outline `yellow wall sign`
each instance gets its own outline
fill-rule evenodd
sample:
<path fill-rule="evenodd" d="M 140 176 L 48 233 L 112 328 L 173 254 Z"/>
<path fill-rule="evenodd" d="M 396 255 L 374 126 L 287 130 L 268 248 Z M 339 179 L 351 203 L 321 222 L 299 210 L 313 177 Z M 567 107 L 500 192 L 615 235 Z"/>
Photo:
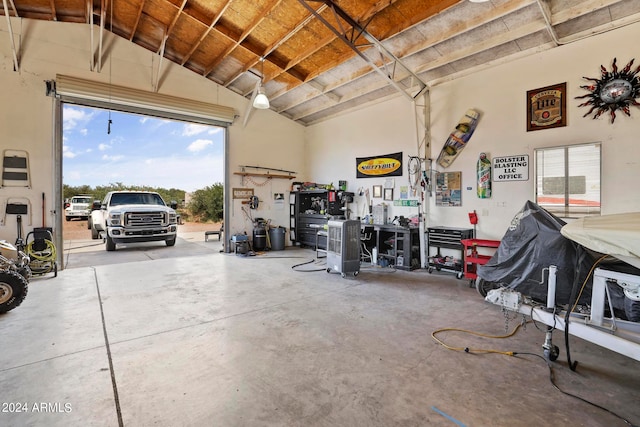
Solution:
<path fill-rule="evenodd" d="M 357 178 L 392 176 L 402 176 L 402 152 L 373 157 L 359 158 L 356 159 L 357 171 Z"/>

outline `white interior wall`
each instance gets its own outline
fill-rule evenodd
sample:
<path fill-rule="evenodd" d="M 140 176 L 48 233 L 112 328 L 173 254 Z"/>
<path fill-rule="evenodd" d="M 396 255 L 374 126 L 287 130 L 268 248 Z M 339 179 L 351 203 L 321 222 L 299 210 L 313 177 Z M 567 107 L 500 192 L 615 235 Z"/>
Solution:
<path fill-rule="evenodd" d="M 640 180 L 640 151 L 637 147 L 640 118 L 640 107 L 631 107 L 631 118 L 619 113 L 614 125 L 609 123 L 608 114 L 596 120 L 582 117 L 589 109 L 577 107 L 582 101 L 573 98 L 588 93 L 579 86 L 587 83 L 582 76 L 596 78 L 600 77 L 600 64 L 610 70 L 612 59 L 617 57 L 620 68 L 637 55 L 637 36 L 640 32 L 640 23 L 474 73 L 468 76 L 434 86 L 431 90 L 431 127 L 432 135 L 431 158 L 437 157 L 448 135 L 467 109 L 474 108 L 482 113 L 478 127 L 466 148 L 446 171 L 462 171 L 462 207 L 436 207 L 433 196 L 429 209 L 428 225 L 471 227 L 467 214 L 475 209 L 479 215 L 478 238 L 501 239 L 514 215 L 534 194 L 533 149 L 542 147 L 602 141 L 602 214 L 640 211 L 640 194 L 632 185 Z M 347 175 L 350 190 L 381 183 L 382 179 L 355 179 L 355 157 L 403 151 L 406 159 L 408 154 L 416 155 L 415 125 L 411 104 L 403 96 L 308 127 L 306 133 L 308 167 L 310 180 L 335 181 Z M 567 82 L 567 127 L 526 132 L 526 91 L 563 82 Z M 528 154 L 531 163 L 528 181 L 493 183 L 493 195 L 489 200 L 476 197 L 476 162 L 480 152 L 486 152 L 492 157 Z M 392 207 L 389 216 L 404 215 L 409 208 Z M 396 179 L 396 189 L 408 182 L 406 170 L 403 177 Z"/>
<path fill-rule="evenodd" d="M 46 225 L 51 226 L 61 220 L 55 216 L 62 212 L 62 201 L 53 200 L 53 154 L 54 146 L 53 123 L 53 99 L 45 95 L 45 80 L 54 80 L 57 73 L 151 91 L 159 59 L 156 55 L 119 37 L 105 37 L 102 71 L 90 71 L 90 34 L 88 25 L 28 20 L 12 18 L 11 23 L 20 59 L 20 71 L 13 71 L 12 53 L 6 20 L 0 21 L 0 87 L 4 96 L 0 108 L 1 150 L 20 148 L 28 151 L 31 163 L 32 188 L 5 187 L 0 189 L 0 205 L 9 197 L 24 197 L 29 199 L 33 208 L 33 226 L 42 226 L 41 195 L 46 194 Z M 230 187 L 241 187 L 241 177 L 233 174 L 241 163 L 297 171 L 299 177 L 304 177 L 304 127 L 268 110 L 255 110 L 245 129 L 241 116 L 229 129 L 229 149 Z M 164 60 L 162 65 L 160 93 L 233 107 L 240 116 L 244 115 L 249 101 L 199 75 Z M 291 181 L 275 179 L 260 187 L 245 181 L 244 187 L 255 187 L 255 193 L 263 202 L 253 216 L 272 219 L 274 225 L 289 225 L 289 207 L 280 210 L 273 203 L 273 192 L 289 194 Z M 235 200 L 230 217 L 231 227 L 227 235 L 243 232 L 251 233 L 253 226 L 242 214 L 240 202 Z M 8 217 L 5 225 L 0 227 L 0 238 L 13 242 L 17 239 L 15 216 Z M 95 42 L 94 51 L 98 52 L 98 27 L 94 31 Z M 25 225 L 25 233 L 32 228 Z M 189 171 L 175 171 L 182 174 Z M 257 183 L 265 181 L 256 178 Z"/>

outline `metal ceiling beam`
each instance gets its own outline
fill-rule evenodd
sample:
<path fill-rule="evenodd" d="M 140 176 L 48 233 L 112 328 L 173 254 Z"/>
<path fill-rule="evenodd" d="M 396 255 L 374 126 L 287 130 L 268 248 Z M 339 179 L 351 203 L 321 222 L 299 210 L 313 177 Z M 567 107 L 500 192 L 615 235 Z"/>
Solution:
<path fill-rule="evenodd" d="M 429 87 L 410 68 L 405 65 L 378 40 L 363 27 L 331 0 L 320 0 L 333 11 L 336 18 L 337 27 L 333 25 L 322 16 L 311 6 L 307 0 L 297 0 L 311 13 L 359 56 L 363 59 L 393 87 L 413 101 Z M 382 67 L 362 51 L 369 48 L 373 45 L 377 49 L 381 59 Z M 353 42 L 363 36 L 369 43 L 365 45 L 357 45 Z M 343 28 L 341 20 L 348 24 L 349 28 Z M 409 85 L 402 82 L 408 78 L 411 80 Z M 349 32 L 353 37 L 347 37 Z M 418 90 L 414 91 L 417 85 Z M 400 79 L 396 80 L 399 75 Z"/>

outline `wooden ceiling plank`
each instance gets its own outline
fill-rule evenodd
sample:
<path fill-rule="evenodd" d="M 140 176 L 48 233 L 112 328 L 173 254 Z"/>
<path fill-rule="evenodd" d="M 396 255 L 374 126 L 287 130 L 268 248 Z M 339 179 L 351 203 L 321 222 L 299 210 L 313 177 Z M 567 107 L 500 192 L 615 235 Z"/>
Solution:
<path fill-rule="evenodd" d="M 129 41 L 133 41 L 133 39 L 137 31 L 138 27 L 142 14 L 145 3 L 145 0 L 141 0 L 140 3 L 136 17 L 134 25 L 132 25 L 131 30 L 129 37 Z"/>
<path fill-rule="evenodd" d="M 332 33 L 328 33 L 327 37 L 322 39 L 322 43 L 318 43 L 291 61 L 283 71 L 284 72 L 290 72 L 292 68 L 299 64 L 306 59 L 317 52 L 322 48 L 328 45 L 338 38 Z M 377 2 L 369 8 L 365 14 L 357 19 L 357 21 L 367 21 L 376 14 L 400 0 L 387 0 L 385 1 Z M 332 65 L 330 68 L 322 67 L 322 69 L 316 68 L 314 72 L 306 75 L 305 79 L 300 83 L 305 83 L 323 73 L 334 67 L 336 65 Z M 347 57 L 343 57 L 343 61 L 355 56 L 355 52 L 350 51 Z M 279 76 L 274 76 L 271 78 L 276 78 Z"/>
<path fill-rule="evenodd" d="M 181 62 L 181 65 L 183 65 L 190 59 L 193 54 L 206 38 L 214 28 L 233 1 L 234 0 L 228 0 L 225 4 L 213 19 L 207 29 L 202 33 L 197 42 L 193 44 L 189 51 L 184 57 Z"/>
<path fill-rule="evenodd" d="M 240 45 L 252 32 L 256 27 L 262 23 L 265 19 L 273 10 L 276 7 L 283 1 L 281 0 L 271 0 L 270 3 L 265 6 L 263 11 L 257 16 L 253 20 L 245 29 L 236 42 L 230 46 L 228 46 L 226 50 L 216 58 L 206 67 L 205 74 L 210 74 L 215 67 L 228 55 Z"/>
<path fill-rule="evenodd" d="M 313 15 L 309 13 L 306 18 L 301 21 L 290 31 L 266 49 L 262 57 L 268 58 L 270 54 L 274 52 L 279 47 L 300 31 L 307 26 L 309 22 L 315 19 Z M 224 88 L 230 85 L 238 78 L 259 62 L 260 58 L 258 58 L 255 62 L 247 63 L 243 69 L 238 72 L 223 84 Z M 327 8 L 326 4 L 322 4 L 317 10 L 321 12 Z"/>

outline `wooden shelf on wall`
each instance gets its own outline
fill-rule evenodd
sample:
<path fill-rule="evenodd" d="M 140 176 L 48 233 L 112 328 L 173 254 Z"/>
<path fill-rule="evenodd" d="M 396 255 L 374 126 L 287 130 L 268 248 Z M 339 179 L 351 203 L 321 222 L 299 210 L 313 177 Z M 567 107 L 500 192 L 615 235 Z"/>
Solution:
<path fill-rule="evenodd" d="M 262 177 L 270 178 L 289 179 L 294 179 L 297 177 L 290 175 L 273 174 L 267 173 L 260 173 L 240 172 L 234 172 L 235 175 L 239 175 L 245 177 L 245 176 Z"/>

